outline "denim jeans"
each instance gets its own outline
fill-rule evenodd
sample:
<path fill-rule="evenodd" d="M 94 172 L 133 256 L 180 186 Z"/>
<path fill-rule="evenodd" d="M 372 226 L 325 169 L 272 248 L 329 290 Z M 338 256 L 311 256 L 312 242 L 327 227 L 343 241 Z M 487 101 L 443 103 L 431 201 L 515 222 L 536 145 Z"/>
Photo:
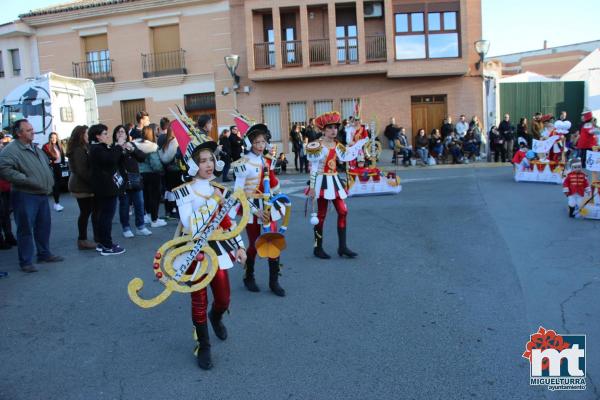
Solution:
<path fill-rule="evenodd" d="M 38 261 L 46 259 L 52 256 L 49 247 L 49 241 L 51 229 L 51 215 L 47 195 L 40 195 L 27 193 L 13 190 L 11 196 L 12 203 L 17 229 L 18 255 L 19 263 L 21 267 L 33 264 L 34 240 L 37 251 L 37 257 Z"/>
<path fill-rule="evenodd" d="M 141 229 L 145 227 L 144 220 L 144 203 L 142 190 L 136 190 L 134 191 L 127 191 L 123 194 L 119 196 L 119 213 L 120 221 L 123 230 L 130 229 L 129 208 L 130 204 L 133 202 L 135 218 L 135 225 L 137 229 Z"/>
<path fill-rule="evenodd" d="M 388 139 L 388 142 L 389 148 L 393 150 L 395 147 L 395 143 L 393 139 Z"/>
<path fill-rule="evenodd" d="M 420 147 L 422 148 L 417 148 L 417 152 L 422 161 L 427 164 L 428 160 L 428 149 L 424 147 Z"/>
<path fill-rule="evenodd" d="M 98 228 L 97 226 L 99 243 L 106 248 L 112 248 L 113 245 L 111 233 L 112 229 L 112 222 L 115 214 L 116 208 L 117 196 L 94 196 L 96 209 L 98 216 Z"/>

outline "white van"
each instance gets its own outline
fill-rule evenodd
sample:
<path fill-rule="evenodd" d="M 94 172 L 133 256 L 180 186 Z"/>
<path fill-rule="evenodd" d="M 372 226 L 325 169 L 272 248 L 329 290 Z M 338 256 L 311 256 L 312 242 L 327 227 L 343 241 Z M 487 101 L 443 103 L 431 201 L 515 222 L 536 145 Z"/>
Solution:
<path fill-rule="evenodd" d="M 85 125 L 89 126 L 98 123 L 98 112 L 95 86 L 92 80 L 67 77 L 52 73 L 48 73 L 28 81 L 14 89 L 0 104 L 2 111 L 2 129 L 12 133 L 12 125 L 19 119 L 26 118 L 33 126 L 35 132 L 34 143 L 40 146 L 46 143 L 51 132 L 56 132 L 61 140 L 68 139 L 74 127 L 78 125 Z"/>

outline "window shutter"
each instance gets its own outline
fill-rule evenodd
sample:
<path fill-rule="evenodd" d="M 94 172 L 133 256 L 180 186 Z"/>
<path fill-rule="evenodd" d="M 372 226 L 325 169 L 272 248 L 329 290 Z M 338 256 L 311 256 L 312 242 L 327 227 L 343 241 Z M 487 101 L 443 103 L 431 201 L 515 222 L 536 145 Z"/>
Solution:
<path fill-rule="evenodd" d="M 265 123 L 269 129 L 271 133 L 271 141 L 281 141 L 281 123 L 280 104 L 263 104 L 262 109 L 263 123 Z"/>

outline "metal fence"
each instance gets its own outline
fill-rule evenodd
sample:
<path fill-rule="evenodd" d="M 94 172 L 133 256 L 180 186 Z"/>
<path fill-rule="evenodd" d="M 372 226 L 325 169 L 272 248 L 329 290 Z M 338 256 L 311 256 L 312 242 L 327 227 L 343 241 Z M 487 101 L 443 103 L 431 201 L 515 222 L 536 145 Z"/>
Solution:
<path fill-rule="evenodd" d="M 187 71 L 185 67 L 185 50 L 179 48 L 178 50 L 155 53 L 142 54 L 142 63 L 143 77 L 145 78 L 168 75 L 187 74 Z"/>

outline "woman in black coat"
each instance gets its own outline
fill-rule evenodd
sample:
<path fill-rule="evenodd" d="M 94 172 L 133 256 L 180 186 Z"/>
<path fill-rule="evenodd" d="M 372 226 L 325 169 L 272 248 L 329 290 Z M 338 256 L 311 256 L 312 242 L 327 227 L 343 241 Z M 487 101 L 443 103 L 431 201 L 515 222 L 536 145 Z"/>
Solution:
<path fill-rule="evenodd" d="M 119 145 L 112 145 L 112 137 L 108 134 L 107 127 L 101 123 L 90 127 L 88 132 L 91 143 L 90 154 L 90 164 L 92 171 L 92 189 L 94 193 L 95 204 L 97 211 L 97 217 L 98 237 L 100 246 L 96 249 L 103 255 L 113 255 L 125 253 L 125 249 L 112 241 L 111 231 L 113 218 L 116 210 L 117 198 L 126 183 L 119 169 L 124 148 Z"/>
<path fill-rule="evenodd" d="M 233 124 L 230 128 L 229 142 L 230 141 L 232 161 L 236 161 L 241 158 L 243 151 L 243 140 L 239 135 L 239 131 L 237 127 Z"/>
<path fill-rule="evenodd" d="M 295 170 L 299 172 L 299 166 L 300 160 L 302 156 L 303 140 L 303 136 L 301 130 L 301 126 L 297 124 L 294 124 L 290 132 L 290 139 L 292 143 L 292 150 L 294 154 L 294 160 Z"/>

